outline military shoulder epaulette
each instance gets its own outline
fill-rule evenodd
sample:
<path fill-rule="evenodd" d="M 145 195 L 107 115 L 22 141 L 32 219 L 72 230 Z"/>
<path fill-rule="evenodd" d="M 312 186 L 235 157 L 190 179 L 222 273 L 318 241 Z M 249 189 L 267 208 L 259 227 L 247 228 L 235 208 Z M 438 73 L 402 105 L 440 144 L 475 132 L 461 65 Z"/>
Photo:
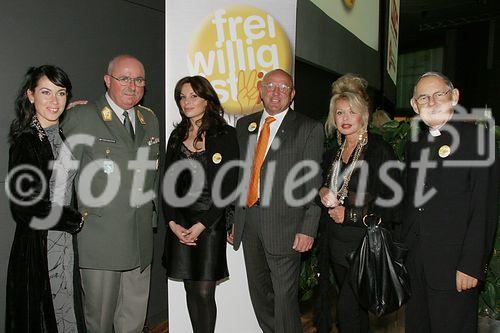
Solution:
<path fill-rule="evenodd" d="M 151 109 L 142 105 L 138 105 L 139 107 L 150 112 L 154 114 L 154 111 Z"/>

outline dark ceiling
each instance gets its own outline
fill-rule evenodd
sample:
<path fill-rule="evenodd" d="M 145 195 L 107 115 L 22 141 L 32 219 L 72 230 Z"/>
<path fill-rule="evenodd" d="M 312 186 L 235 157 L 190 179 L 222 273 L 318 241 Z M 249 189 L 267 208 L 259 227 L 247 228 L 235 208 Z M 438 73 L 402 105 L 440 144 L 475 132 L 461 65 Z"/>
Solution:
<path fill-rule="evenodd" d="M 415 35 L 423 32 L 449 30 L 448 29 L 462 26 L 467 24 L 487 21 L 500 18 L 500 0 L 401 0 L 400 7 L 400 25 L 401 35 L 408 39 L 414 39 Z"/>

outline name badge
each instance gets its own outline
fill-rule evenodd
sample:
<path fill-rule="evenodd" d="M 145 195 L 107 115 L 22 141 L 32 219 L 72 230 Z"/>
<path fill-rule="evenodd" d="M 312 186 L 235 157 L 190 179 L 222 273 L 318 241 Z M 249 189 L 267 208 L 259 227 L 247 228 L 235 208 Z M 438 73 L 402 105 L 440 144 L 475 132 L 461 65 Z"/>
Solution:
<path fill-rule="evenodd" d="M 438 153 L 441 158 L 445 158 L 449 156 L 451 152 L 451 148 L 447 145 L 444 145 L 439 148 Z"/>
<path fill-rule="evenodd" d="M 116 140 L 112 139 L 102 138 L 98 138 L 99 143 L 100 142 L 111 143 L 116 143 Z"/>

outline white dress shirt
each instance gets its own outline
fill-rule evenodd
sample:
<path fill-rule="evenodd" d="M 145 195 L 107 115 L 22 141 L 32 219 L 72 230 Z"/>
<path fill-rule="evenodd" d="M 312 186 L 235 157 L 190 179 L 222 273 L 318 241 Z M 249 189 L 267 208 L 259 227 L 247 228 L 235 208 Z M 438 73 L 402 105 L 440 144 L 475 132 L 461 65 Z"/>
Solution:
<path fill-rule="evenodd" d="M 270 134 L 266 150 L 264 157 L 268 155 L 267 154 L 282 122 L 284 118 L 289 110 L 289 108 L 287 108 L 287 109 L 273 116 L 276 120 L 271 123 L 270 126 Z M 257 141 L 260 136 L 263 126 L 267 117 L 272 116 L 265 110 L 264 110 L 262 115 L 260 121 L 258 136 Z M 260 198 L 260 181 L 259 179 L 258 190 L 259 196 Z"/>
<path fill-rule="evenodd" d="M 124 123 L 124 117 L 123 113 L 125 110 L 119 107 L 111 98 L 107 92 L 105 95 L 106 99 L 111 108 L 122 124 Z M 136 117 L 134 108 L 132 108 L 126 111 L 128 111 L 129 118 L 135 133 L 136 127 L 135 125 L 136 121 Z"/>
<path fill-rule="evenodd" d="M 282 122 L 284 118 L 289 110 L 289 108 L 287 108 L 287 109 L 273 116 L 276 120 L 270 124 L 270 134 L 267 146 L 265 155 L 263 156 L 266 156 L 273 141 Z M 264 110 L 262 115 L 260 121 L 258 136 L 259 138 L 266 118 L 270 116 L 267 112 L 268 111 Z"/>

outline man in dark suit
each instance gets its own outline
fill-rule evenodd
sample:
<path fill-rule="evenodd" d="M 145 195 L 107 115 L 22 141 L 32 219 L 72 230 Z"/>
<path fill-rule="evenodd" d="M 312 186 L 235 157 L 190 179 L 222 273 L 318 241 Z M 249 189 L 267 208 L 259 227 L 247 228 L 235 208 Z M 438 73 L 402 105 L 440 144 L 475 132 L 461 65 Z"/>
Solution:
<path fill-rule="evenodd" d="M 461 119 L 467 116 L 453 110 L 459 100 L 459 92 L 442 73 L 428 72 L 421 76 L 415 86 L 411 106 L 426 125 L 415 142 L 410 143 L 407 150 L 407 182 L 405 208 L 403 219 L 403 236 L 409 249 L 407 264 L 411 280 L 412 296 L 406 307 L 406 332 L 411 333 L 441 332 L 446 333 L 477 332 L 478 282 L 485 277 L 486 267 L 492 248 L 497 220 L 497 196 L 498 182 L 494 148 L 486 143 L 489 135 L 483 125 Z"/>
<path fill-rule="evenodd" d="M 107 89 L 107 93 L 94 103 L 76 107 L 67 113 L 62 124 L 66 136 L 70 139 L 72 135 L 83 134 L 94 139 L 93 145 L 79 144 L 71 150 L 76 160 L 80 161 L 80 169 L 76 182 L 77 188 L 88 188 L 92 196 L 99 198 L 98 202 L 90 203 L 85 198 L 85 191 L 79 191 L 78 199 L 79 209 L 85 217 L 86 223 L 85 230 L 78 234 L 79 263 L 84 294 L 84 311 L 88 332 L 142 332 L 147 310 L 153 249 L 153 227 L 156 223 L 157 191 L 158 178 L 157 165 L 159 150 L 159 124 L 156 116 L 150 109 L 137 105 L 145 93 L 145 71 L 141 62 L 130 55 L 120 55 L 111 60 L 104 78 Z M 138 156 L 141 151 L 149 166 L 139 166 Z M 119 180 L 115 193 L 109 185 L 117 176 Z M 98 167 L 91 180 L 86 170 L 91 170 L 92 166 Z M 155 198 L 143 198 L 152 193 Z"/>
<path fill-rule="evenodd" d="M 239 119 L 236 127 L 242 160 L 250 161 L 248 168 L 240 173 L 246 199 L 235 209 L 234 248 L 238 249 L 242 242 L 251 299 L 259 324 L 264 332 L 294 333 L 302 332 L 300 318 L 298 299 L 298 286 L 300 267 L 300 254 L 311 249 L 317 229 L 320 212 L 320 208 L 314 204 L 313 200 L 321 183 L 319 165 L 323 148 L 324 133 L 321 124 L 292 110 L 290 106 L 295 93 L 291 76 L 283 70 L 277 69 L 266 74 L 258 87 L 265 110 Z"/>

